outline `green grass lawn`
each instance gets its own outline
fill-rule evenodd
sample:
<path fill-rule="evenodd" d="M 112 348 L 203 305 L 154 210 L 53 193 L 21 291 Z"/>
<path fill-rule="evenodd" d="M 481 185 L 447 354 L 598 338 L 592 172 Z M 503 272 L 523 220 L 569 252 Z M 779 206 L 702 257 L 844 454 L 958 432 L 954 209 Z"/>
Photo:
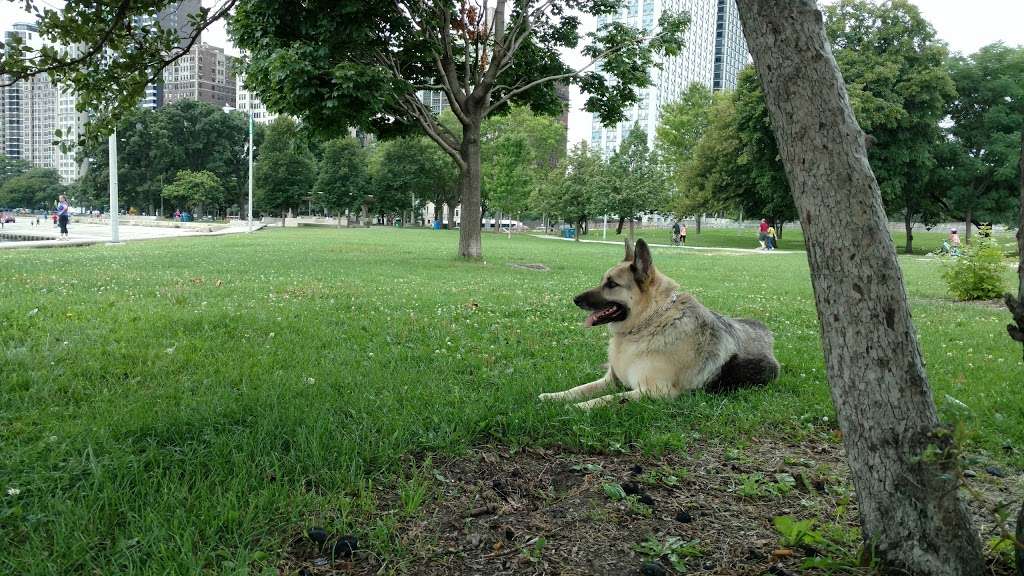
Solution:
<path fill-rule="evenodd" d="M 688 225 L 687 245 L 699 247 L 719 247 L 753 249 L 758 247 L 757 229 L 755 224 L 744 229 L 724 228 L 704 228 L 699 235 L 696 231 L 696 226 Z M 914 254 L 925 254 L 936 251 L 948 235 L 948 230 L 914 231 Z M 803 235 L 799 227 L 785 227 L 777 247 L 783 250 L 798 250 L 802 252 L 805 248 Z M 645 228 L 636 230 L 636 237 L 643 238 L 649 242 L 661 244 L 670 244 L 671 228 Z M 891 234 L 898 251 L 904 254 L 906 243 L 905 232 L 899 231 Z M 602 240 L 602 229 L 599 225 L 580 239 Z M 614 225 L 610 221 L 606 240 L 619 240 L 628 234 L 625 227 L 622 235 L 614 235 Z M 1013 242 L 1014 238 L 1009 235 L 999 235 L 1000 242 Z"/>
<path fill-rule="evenodd" d="M 485 234 L 485 263 L 455 261 L 457 232 L 413 230 L 284 230 L 231 237 L 165 240 L 83 248 L 0 251 L 0 496 L 0 574 L 272 574 L 286 541 L 312 523 L 359 535 L 371 547 L 386 554 L 392 525 L 367 523 L 375 486 L 395 486 L 403 455 L 454 452 L 484 442 L 514 446 L 559 444 L 593 452 L 635 445 L 650 453 L 678 450 L 698 433 L 738 441 L 752 434 L 795 438 L 834 423 L 806 262 L 802 254 L 743 254 L 654 249 L 655 264 L 712 307 L 726 314 L 759 318 L 773 329 L 783 377 L 766 389 L 721 396 L 694 394 L 669 402 L 646 402 L 584 414 L 534 400 L 539 392 L 563 389 L 599 377 L 605 357 L 606 332 L 582 329 L 583 313 L 571 306 L 572 295 L 591 286 L 621 255 L 621 247 Z M 955 303 L 948 298 L 935 261 L 901 258 L 917 326 L 940 413 L 959 412 L 949 396 L 966 405 L 971 453 L 1014 468 L 1024 466 L 1024 374 L 1020 351 L 1005 335 L 1006 312 L 991 305 Z M 544 263 L 549 272 L 513 268 L 509 263 Z"/>

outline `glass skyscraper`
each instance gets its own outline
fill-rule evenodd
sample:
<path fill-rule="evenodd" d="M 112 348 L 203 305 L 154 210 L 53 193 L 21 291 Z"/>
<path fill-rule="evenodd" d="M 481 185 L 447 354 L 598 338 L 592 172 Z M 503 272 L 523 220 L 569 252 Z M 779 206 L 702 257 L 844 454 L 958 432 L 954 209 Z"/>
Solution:
<path fill-rule="evenodd" d="M 689 85 L 696 82 L 717 90 L 734 88 L 739 70 L 747 63 L 748 56 L 739 21 L 735 0 L 627 0 L 620 12 L 612 17 L 601 17 L 595 20 L 597 27 L 614 20 L 632 26 L 653 30 L 663 11 L 687 11 L 692 19 L 685 35 L 685 46 L 679 55 L 660 60 L 661 68 L 651 70 L 652 87 L 640 90 L 640 102 L 627 111 L 626 120 L 614 126 L 604 127 L 597 116 L 591 115 L 590 148 L 600 150 L 606 155 L 613 154 L 635 125 L 645 130 L 649 144 L 653 146 L 660 108 L 677 99 Z"/>

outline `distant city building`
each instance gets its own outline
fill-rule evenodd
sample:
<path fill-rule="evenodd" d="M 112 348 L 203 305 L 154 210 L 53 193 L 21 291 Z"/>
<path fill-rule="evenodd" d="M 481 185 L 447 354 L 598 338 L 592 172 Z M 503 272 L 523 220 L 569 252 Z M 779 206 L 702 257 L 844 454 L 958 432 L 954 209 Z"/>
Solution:
<path fill-rule="evenodd" d="M 570 124 L 577 126 L 589 119 L 590 128 L 589 135 L 577 133 L 569 142 L 570 147 L 582 138 L 588 140 L 592 149 L 600 150 L 606 155 L 613 154 L 635 125 L 646 131 L 649 145 L 653 146 L 661 108 L 677 99 L 690 84 L 699 83 L 715 90 L 735 88 L 737 72 L 747 63 L 747 52 L 739 23 L 735 0 L 626 0 L 620 12 L 613 16 L 600 16 L 595 21 L 597 27 L 612 21 L 652 30 L 663 12 L 687 10 L 692 18 L 684 37 L 685 45 L 680 54 L 660 60 L 661 68 L 651 70 L 652 86 L 639 91 L 641 101 L 626 112 L 626 120 L 614 126 L 604 127 L 597 116 L 582 111 L 582 102 L 575 103 L 571 112 Z"/>
<path fill-rule="evenodd" d="M 439 114 L 444 110 L 450 107 L 446 94 L 440 90 L 422 90 L 418 92 L 419 99 L 430 108 L 434 114 Z"/>
<path fill-rule="evenodd" d="M 715 91 L 735 89 L 739 72 L 748 63 L 747 49 L 737 6 L 734 0 L 717 0 L 714 62 L 712 87 Z"/>
<path fill-rule="evenodd" d="M 252 115 L 254 122 L 268 124 L 276 118 L 277 114 L 268 111 L 265 106 L 255 93 L 248 89 L 244 86 L 245 78 L 244 74 L 238 73 L 236 80 L 236 108 L 241 111 Z"/>
<path fill-rule="evenodd" d="M 190 20 L 200 13 L 202 6 L 201 0 L 181 0 L 160 11 L 156 17 L 162 29 L 176 31 L 179 39 L 178 46 L 182 48 L 186 47 L 194 32 L 194 27 Z"/>
<path fill-rule="evenodd" d="M 570 100 L 570 90 L 569 85 L 560 81 L 555 83 L 555 89 L 556 95 L 562 103 L 562 112 L 559 116 L 559 122 L 567 128 L 569 120 Z"/>
<path fill-rule="evenodd" d="M 235 58 L 225 54 L 224 49 L 204 43 L 196 43 L 190 51 L 167 67 L 163 75 L 163 104 L 167 105 L 182 100 L 192 100 L 206 102 L 222 108 L 225 105 L 236 106 L 236 83 L 234 69 Z"/>
<path fill-rule="evenodd" d="M 84 127 L 84 115 L 74 109 L 78 98 L 70 88 L 55 85 L 47 75 L 43 74 L 24 80 L 20 80 L 0 90 L 0 120 L 3 152 L 6 156 L 27 161 L 35 166 L 57 170 L 63 183 L 70 183 L 78 179 L 79 169 L 73 149 L 65 154 L 55 142 L 59 140 L 74 142 Z M 5 44 L 10 44 L 18 37 L 27 46 L 38 49 L 47 44 L 40 38 L 35 24 L 19 23 L 3 33 Z M 57 128 L 62 132 L 61 139 L 56 136 Z M 64 47 L 57 48 L 66 51 Z"/>
<path fill-rule="evenodd" d="M 189 40 L 194 32 L 194 28 L 190 20 L 191 16 L 199 14 L 201 9 L 201 0 L 182 0 L 162 10 L 154 16 L 139 17 L 135 19 L 136 25 L 145 26 L 157 21 L 163 30 L 172 30 L 179 39 L 177 46 L 182 49 L 188 45 Z M 164 105 L 163 85 L 160 81 L 156 83 L 147 85 L 144 95 L 140 102 L 140 107 L 147 109 L 154 109 Z"/>

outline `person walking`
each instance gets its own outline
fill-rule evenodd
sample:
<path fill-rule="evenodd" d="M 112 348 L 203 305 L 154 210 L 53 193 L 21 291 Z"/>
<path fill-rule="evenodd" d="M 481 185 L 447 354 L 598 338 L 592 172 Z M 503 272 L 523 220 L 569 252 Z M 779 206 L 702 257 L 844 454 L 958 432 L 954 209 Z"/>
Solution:
<path fill-rule="evenodd" d="M 682 245 L 685 245 L 687 236 L 687 230 L 685 222 L 681 222 L 679 236 Z"/>
<path fill-rule="evenodd" d="M 762 250 L 767 250 L 767 244 L 768 238 L 767 234 L 769 226 L 766 219 L 760 219 L 759 230 L 758 236 L 760 248 Z"/>
<path fill-rule="evenodd" d="M 767 234 L 767 242 L 768 250 L 775 250 L 777 245 L 777 237 L 776 230 L 773 225 L 768 227 Z"/>
<path fill-rule="evenodd" d="M 68 239 L 68 226 L 70 214 L 69 211 L 69 205 L 65 195 L 60 195 L 57 207 L 57 216 L 60 229 L 60 239 L 64 240 Z"/>
<path fill-rule="evenodd" d="M 958 256 L 960 252 L 960 240 L 957 228 L 952 228 L 950 232 L 948 240 L 949 240 L 950 250 L 951 255 Z"/>
<path fill-rule="evenodd" d="M 672 236 L 671 240 L 673 245 L 678 245 L 680 240 L 680 224 L 677 220 L 672 227 Z"/>

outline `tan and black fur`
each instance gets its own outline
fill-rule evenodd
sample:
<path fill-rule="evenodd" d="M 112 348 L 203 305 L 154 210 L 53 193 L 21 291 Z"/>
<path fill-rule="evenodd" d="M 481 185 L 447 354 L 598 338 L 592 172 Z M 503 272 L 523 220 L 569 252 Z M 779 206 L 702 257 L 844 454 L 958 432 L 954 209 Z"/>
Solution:
<path fill-rule="evenodd" d="M 650 249 L 641 238 L 634 249 L 627 239 L 625 259 L 605 273 L 600 285 L 575 297 L 576 305 L 591 312 L 586 321 L 587 326 L 607 324 L 611 337 L 608 353 L 609 361 L 607 373 L 601 379 L 562 392 L 541 394 L 539 399 L 577 401 L 595 397 L 619 383 L 629 389 L 625 392 L 607 395 L 576 404 L 584 410 L 610 403 L 636 400 L 642 397 L 673 398 L 684 392 L 699 389 L 715 392 L 768 384 L 778 376 L 779 365 L 773 354 L 773 334 L 760 321 L 728 318 L 706 308 L 694 296 L 680 291 L 677 283 L 660 272 L 653 266 Z"/>

